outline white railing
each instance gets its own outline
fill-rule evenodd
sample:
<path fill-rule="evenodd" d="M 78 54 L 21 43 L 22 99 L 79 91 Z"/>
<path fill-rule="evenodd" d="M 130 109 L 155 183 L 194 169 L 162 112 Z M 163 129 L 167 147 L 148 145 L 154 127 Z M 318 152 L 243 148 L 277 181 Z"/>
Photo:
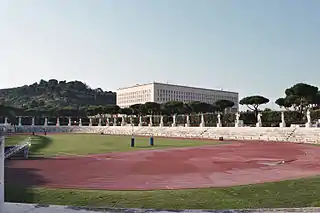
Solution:
<path fill-rule="evenodd" d="M 27 148 L 31 145 L 31 139 L 29 136 L 27 139 L 21 142 L 17 145 L 12 148 L 6 152 L 4 158 L 5 156 L 5 159 L 9 158 L 15 154 Z"/>

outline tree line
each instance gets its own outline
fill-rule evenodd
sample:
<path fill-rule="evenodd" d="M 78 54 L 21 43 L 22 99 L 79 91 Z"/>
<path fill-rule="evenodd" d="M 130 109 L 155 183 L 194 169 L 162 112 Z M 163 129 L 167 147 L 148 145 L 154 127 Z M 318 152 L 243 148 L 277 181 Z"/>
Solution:
<path fill-rule="evenodd" d="M 0 116 L 16 116 L 27 116 L 50 117 L 79 117 L 100 115 L 109 114 L 139 115 L 143 116 L 146 115 L 164 115 L 202 113 L 213 113 L 218 112 L 223 113 L 226 109 L 234 106 L 236 104 L 234 102 L 227 100 L 217 100 L 214 105 L 206 103 L 196 101 L 188 103 L 185 103 L 177 101 L 172 101 L 161 104 L 153 102 L 147 102 L 143 104 L 134 104 L 127 108 L 121 108 L 116 105 L 93 105 L 86 107 L 69 107 L 51 108 L 47 109 L 43 108 L 39 109 L 18 108 L 9 106 L 0 105 Z"/>
<path fill-rule="evenodd" d="M 144 104 L 136 104 L 126 108 L 121 108 L 116 105 L 96 105 L 80 106 L 76 107 L 72 106 L 56 107 L 16 107 L 4 105 L 0 105 L 0 116 L 5 116 L 13 119 L 19 116 L 53 117 L 83 117 L 107 114 L 119 114 L 143 116 L 146 115 L 165 115 L 182 114 L 219 113 L 224 115 L 228 114 L 226 109 L 233 107 L 236 104 L 229 100 L 217 100 L 214 104 L 210 104 L 196 101 L 188 103 L 185 103 L 177 101 L 172 101 L 161 104 L 153 102 L 148 102 Z M 320 92 L 318 87 L 303 83 L 299 83 L 285 89 L 285 96 L 277 99 L 275 102 L 279 107 L 287 111 L 287 114 L 294 113 L 294 119 L 290 120 L 303 120 L 306 109 L 311 109 L 314 111 L 319 110 L 320 106 Z M 242 118 L 250 118 L 246 120 L 253 121 L 260 110 L 260 106 L 269 102 L 269 99 L 260 95 L 255 95 L 242 98 L 239 102 L 240 105 L 244 105 L 248 107 L 248 111 L 242 114 Z M 275 117 L 274 113 L 272 116 L 269 112 L 273 110 L 266 110 L 262 112 L 265 114 L 263 120 L 279 120 L 279 115 L 277 114 L 277 119 L 268 118 L 268 114 L 272 117 Z M 316 118 L 320 118 L 316 112 Z M 232 119 L 226 118 L 226 120 L 233 120 Z M 246 113 L 251 115 L 249 116 L 244 114 Z"/>

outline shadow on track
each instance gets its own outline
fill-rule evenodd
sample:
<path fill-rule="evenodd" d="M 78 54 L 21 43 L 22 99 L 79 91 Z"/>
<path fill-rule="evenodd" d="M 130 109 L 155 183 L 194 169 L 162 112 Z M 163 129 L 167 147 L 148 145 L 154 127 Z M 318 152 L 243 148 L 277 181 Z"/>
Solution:
<path fill-rule="evenodd" d="M 15 167 L 15 161 L 19 160 L 20 161 L 28 161 L 29 159 L 18 158 L 14 158 L 9 160 L 5 160 L 5 169 L 4 167 L 5 173 L 4 177 L 5 179 L 5 198 L 6 202 L 14 202 L 29 203 L 38 202 L 35 193 L 34 195 L 34 190 L 36 190 L 29 186 L 38 186 L 45 185 L 48 181 L 41 175 L 39 173 L 36 169 L 31 168 Z M 49 138 L 44 136 L 34 135 L 36 136 L 32 136 L 32 142 L 31 151 L 30 155 L 31 159 L 37 159 L 46 160 L 41 158 L 43 157 L 38 157 L 41 150 L 49 145 L 53 141 Z"/>

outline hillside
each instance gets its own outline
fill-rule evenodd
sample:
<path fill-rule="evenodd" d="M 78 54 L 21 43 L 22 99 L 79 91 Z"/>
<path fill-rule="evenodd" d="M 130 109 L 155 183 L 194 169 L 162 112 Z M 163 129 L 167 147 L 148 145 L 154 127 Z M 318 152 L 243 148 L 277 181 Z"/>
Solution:
<path fill-rule="evenodd" d="M 68 82 L 64 81 L 59 81 L 52 79 L 48 81 L 42 80 L 38 83 L 35 83 L 31 85 L 27 85 L 20 87 L 5 89 L 0 89 L 0 105 L 8 105 L 16 107 L 33 108 L 51 108 L 71 106 L 72 107 L 79 107 L 91 105 L 107 105 L 116 103 L 116 93 L 109 91 L 104 91 L 100 88 L 92 89 L 84 83 L 79 81 L 72 81 Z"/>

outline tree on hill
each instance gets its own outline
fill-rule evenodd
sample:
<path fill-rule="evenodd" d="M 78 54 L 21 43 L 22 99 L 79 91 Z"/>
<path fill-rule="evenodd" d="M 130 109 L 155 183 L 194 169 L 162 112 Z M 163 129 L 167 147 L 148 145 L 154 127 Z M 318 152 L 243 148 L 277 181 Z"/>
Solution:
<path fill-rule="evenodd" d="M 217 110 L 223 113 L 224 113 L 227 108 L 230 108 L 234 106 L 236 104 L 232 101 L 228 100 L 219 100 L 215 102 L 215 106 L 217 107 Z"/>
<path fill-rule="evenodd" d="M 120 108 L 119 110 L 119 114 L 130 115 L 134 114 L 133 113 L 132 109 L 130 108 Z"/>
<path fill-rule="evenodd" d="M 239 103 L 242 105 L 246 105 L 248 108 L 254 112 L 256 117 L 257 117 L 259 108 L 260 105 L 265 104 L 269 102 L 269 99 L 265 97 L 257 95 L 253 96 L 244 97 L 243 99 L 241 99 Z"/>
<path fill-rule="evenodd" d="M 179 101 L 170 101 L 165 103 L 164 103 L 161 108 L 162 113 L 167 115 L 182 114 L 184 110 L 184 103 Z"/>
<path fill-rule="evenodd" d="M 37 82 L 30 85 L 27 85 L 20 87 L 5 89 L 0 89 L 0 104 L 16 107 L 21 107 L 26 109 L 35 108 L 39 109 L 44 110 L 51 108 L 56 108 L 71 107 L 75 108 L 80 107 L 86 107 L 92 105 L 116 105 L 116 93 L 108 91 L 104 91 L 100 88 L 92 89 L 84 83 L 79 81 L 72 81 L 68 82 L 64 81 L 59 81 L 55 79 L 52 79 L 48 81 L 42 80 L 38 83 Z"/>
<path fill-rule="evenodd" d="M 292 108 L 292 103 L 290 103 L 290 101 L 288 99 L 284 98 L 278 98 L 275 102 L 281 109 L 282 107 L 286 109 L 290 108 L 291 106 Z"/>
<path fill-rule="evenodd" d="M 285 91 L 285 95 L 287 95 L 283 98 L 280 98 L 276 100 L 276 104 L 277 104 L 281 107 L 288 107 L 286 108 L 292 107 L 301 113 L 311 106 L 320 104 L 319 103 L 319 94 L 318 87 L 303 83 L 298 83 L 287 89 Z"/>
<path fill-rule="evenodd" d="M 140 115 L 138 116 L 143 115 L 145 114 L 144 110 L 145 108 L 143 104 L 136 104 L 132 105 L 128 108 L 132 108 L 131 109 L 134 115 Z"/>
<path fill-rule="evenodd" d="M 147 102 L 144 104 L 144 108 L 146 112 L 150 115 L 156 114 L 160 113 L 161 105 L 159 103 L 151 102 Z"/>

